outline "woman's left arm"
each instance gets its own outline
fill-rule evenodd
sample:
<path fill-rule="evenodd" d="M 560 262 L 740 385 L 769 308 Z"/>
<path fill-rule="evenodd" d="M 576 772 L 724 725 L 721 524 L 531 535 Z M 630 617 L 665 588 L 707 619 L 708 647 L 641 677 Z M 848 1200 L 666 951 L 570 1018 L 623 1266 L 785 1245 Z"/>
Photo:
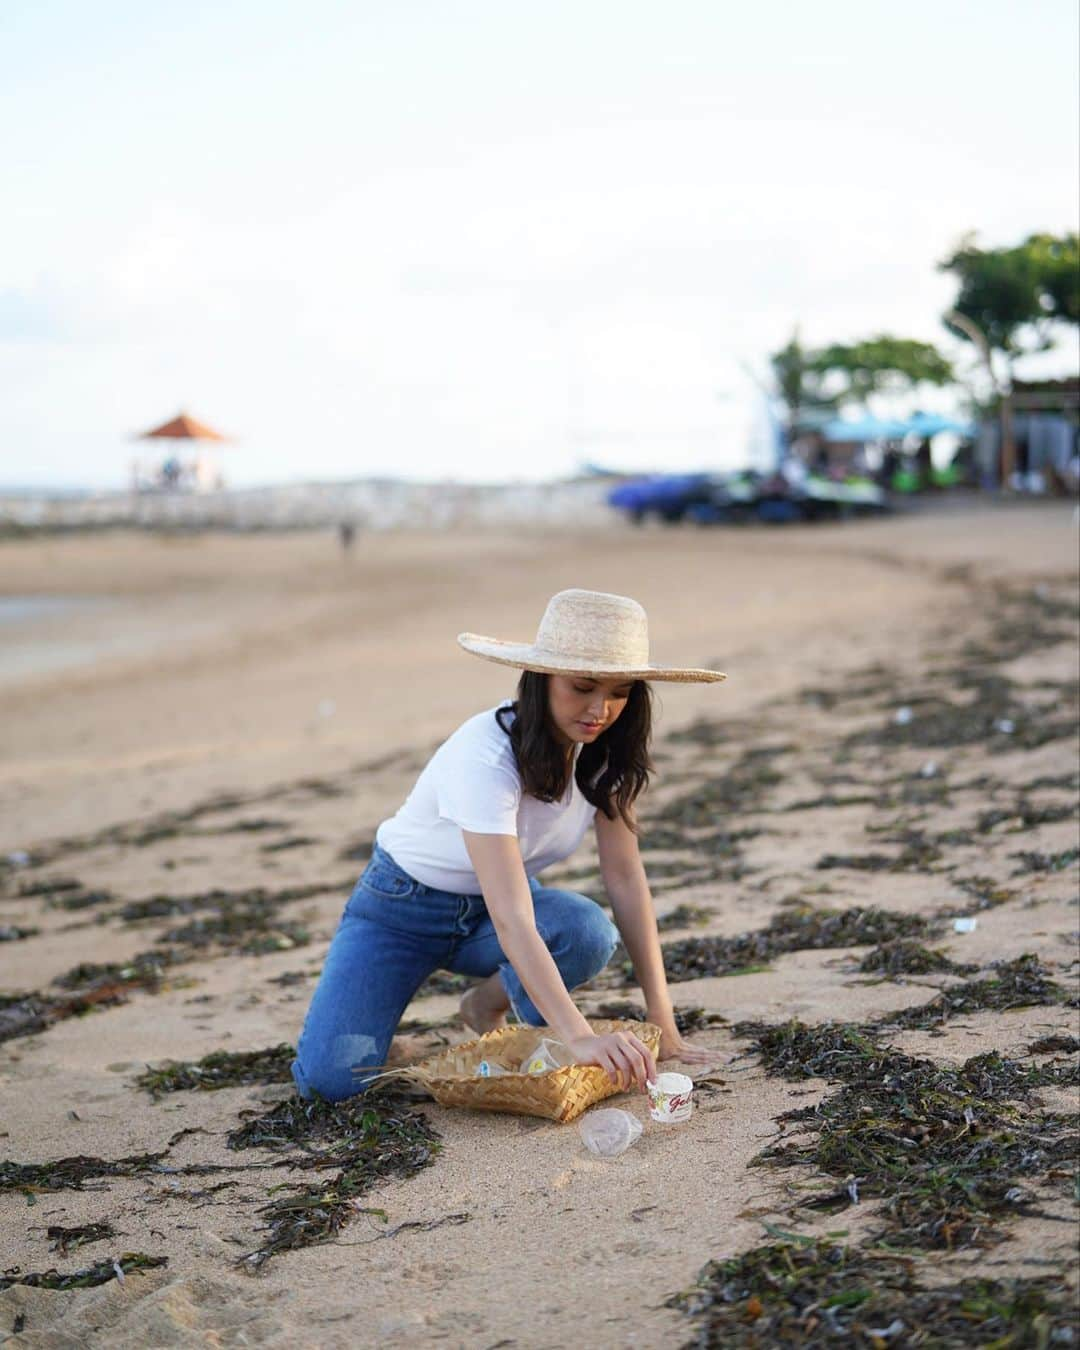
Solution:
<path fill-rule="evenodd" d="M 602 878 L 612 906 L 615 921 L 645 997 L 648 1020 L 662 1028 L 660 1058 L 676 1057 L 689 1065 L 716 1062 L 717 1053 L 686 1041 L 676 1027 L 661 951 L 654 906 L 635 834 L 618 814 L 613 821 L 598 810 L 594 819 Z"/>

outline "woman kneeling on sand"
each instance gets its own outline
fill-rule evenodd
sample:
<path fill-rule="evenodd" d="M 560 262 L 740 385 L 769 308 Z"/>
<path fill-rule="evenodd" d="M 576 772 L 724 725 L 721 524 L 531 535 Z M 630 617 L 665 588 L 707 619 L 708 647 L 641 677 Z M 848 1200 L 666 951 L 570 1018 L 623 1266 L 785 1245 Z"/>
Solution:
<path fill-rule="evenodd" d="M 645 996 L 647 1017 L 662 1029 L 661 1057 L 702 1064 L 714 1056 L 684 1040 L 676 1027 L 660 949 L 655 913 L 638 847 L 632 806 L 650 778 L 651 681 L 710 682 L 725 678 L 716 671 L 651 666 L 644 609 L 628 597 L 571 589 L 551 598 L 532 645 L 462 634 L 458 643 L 474 655 L 523 670 L 515 699 L 470 718 L 436 751 L 398 812 L 379 826 L 372 857 L 345 908 L 308 1012 L 292 1071 L 301 1093 L 338 1101 L 360 1091 L 384 1062 L 398 1021 L 421 984 L 438 967 L 482 980 L 461 999 L 462 1020 L 478 1034 L 501 1027 L 511 1009 L 521 1023 L 550 1027 L 579 1063 L 600 1065 L 623 1088 L 656 1077 L 649 1048 L 630 1032 L 596 1035 L 567 992 L 594 977 L 607 964 L 621 936 Z M 600 867 L 618 929 L 593 899 L 541 884 L 536 875 L 572 854 L 594 820 Z"/>

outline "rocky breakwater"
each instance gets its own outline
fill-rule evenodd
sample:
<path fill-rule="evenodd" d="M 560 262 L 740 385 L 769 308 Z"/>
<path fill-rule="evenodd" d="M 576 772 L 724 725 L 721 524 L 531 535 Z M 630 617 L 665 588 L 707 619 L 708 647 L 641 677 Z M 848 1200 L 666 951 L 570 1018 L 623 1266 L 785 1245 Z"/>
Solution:
<path fill-rule="evenodd" d="M 321 528 L 348 522 L 363 530 L 436 529 L 484 526 L 616 523 L 605 503 L 608 484 L 591 479 L 521 484 L 411 483 L 386 478 L 340 482 L 292 484 L 204 493 L 166 492 L 111 492 L 61 495 L 48 493 L 0 495 L 0 536 L 47 530 L 63 531 L 107 528 L 269 530 Z"/>

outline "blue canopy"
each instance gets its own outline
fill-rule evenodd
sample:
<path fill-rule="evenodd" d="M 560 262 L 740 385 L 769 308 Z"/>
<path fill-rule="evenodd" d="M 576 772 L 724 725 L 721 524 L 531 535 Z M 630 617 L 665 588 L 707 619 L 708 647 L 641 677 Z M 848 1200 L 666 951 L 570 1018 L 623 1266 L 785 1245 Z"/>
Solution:
<path fill-rule="evenodd" d="M 973 424 L 943 414 L 930 412 L 916 412 L 909 420 L 909 428 L 912 433 L 924 437 L 930 437 L 944 431 L 967 437 L 975 435 L 975 428 Z"/>
<path fill-rule="evenodd" d="M 946 430 L 966 437 L 975 433 L 972 425 L 943 414 L 927 412 L 918 412 L 906 419 L 885 419 L 867 415 L 849 420 L 834 417 L 821 428 L 821 433 L 827 440 L 835 442 L 859 442 L 902 439 L 909 435 L 928 438 Z"/>
<path fill-rule="evenodd" d="M 858 442 L 901 439 L 909 432 L 909 423 L 901 420 L 876 418 L 870 415 L 850 420 L 836 418 L 826 423 L 821 429 L 821 433 L 827 440 L 837 442 Z"/>

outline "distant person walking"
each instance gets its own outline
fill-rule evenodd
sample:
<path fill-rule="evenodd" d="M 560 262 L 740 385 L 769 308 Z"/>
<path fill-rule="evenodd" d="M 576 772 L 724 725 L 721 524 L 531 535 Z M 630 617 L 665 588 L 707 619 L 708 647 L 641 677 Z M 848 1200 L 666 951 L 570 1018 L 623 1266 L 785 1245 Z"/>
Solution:
<path fill-rule="evenodd" d="M 298 1045 L 292 1072 L 301 1095 L 340 1100 L 361 1092 L 385 1060 L 397 1023 L 423 981 L 439 967 L 479 980 L 461 999 L 461 1019 L 479 1035 L 504 1025 L 509 1011 L 528 1026 L 549 1025 L 579 1063 L 599 1065 L 622 1087 L 655 1077 L 654 1056 L 632 1031 L 596 1035 L 568 993 L 604 968 L 621 937 L 643 992 L 648 1020 L 661 1028 L 660 1055 L 692 1064 L 714 1060 L 713 1054 L 684 1040 L 677 1027 L 661 952 L 654 906 L 639 851 L 633 804 L 650 779 L 651 681 L 714 682 L 725 677 L 712 669 L 666 669 L 650 664 L 645 611 L 630 598 L 574 588 L 551 598 L 533 643 L 516 643 L 464 633 L 457 640 L 471 654 L 522 670 L 515 697 L 468 719 L 436 750 L 402 807 L 379 826 L 370 862 L 355 887 L 328 952 Z M 544 884 L 536 875 L 575 852 L 590 824 L 595 828 L 601 872 L 616 923 L 590 897 Z"/>
<path fill-rule="evenodd" d="M 339 524 L 338 531 L 338 536 L 342 552 L 345 557 L 350 556 L 353 546 L 356 532 L 354 523 L 350 521 L 343 521 Z"/>

